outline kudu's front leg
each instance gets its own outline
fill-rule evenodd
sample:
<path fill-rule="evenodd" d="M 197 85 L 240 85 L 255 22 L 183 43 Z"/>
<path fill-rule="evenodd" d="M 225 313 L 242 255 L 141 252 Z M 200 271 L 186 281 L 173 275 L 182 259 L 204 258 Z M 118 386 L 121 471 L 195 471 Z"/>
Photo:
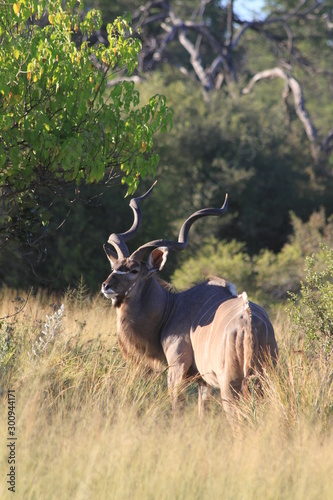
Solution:
<path fill-rule="evenodd" d="M 181 403 L 184 399 L 183 391 L 184 387 L 184 380 L 193 361 L 193 353 L 189 341 L 180 338 L 176 343 L 171 342 L 166 350 L 165 348 L 165 353 L 169 367 L 168 374 L 168 389 L 171 400 L 172 408 L 174 411 L 180 409 Z"/>
<path fill-rule="evenodd" d="M 173 411 L 177 411 L 182 408 L 182 404 L 184 400 L 184 395 L 182 394 L 184 387 L 184 381 L 188 368 L 185 364 L 177 364 L 177 365 L 169 367 L 168 376 L 168 389 L 171 401 L 172 409 Z"/>

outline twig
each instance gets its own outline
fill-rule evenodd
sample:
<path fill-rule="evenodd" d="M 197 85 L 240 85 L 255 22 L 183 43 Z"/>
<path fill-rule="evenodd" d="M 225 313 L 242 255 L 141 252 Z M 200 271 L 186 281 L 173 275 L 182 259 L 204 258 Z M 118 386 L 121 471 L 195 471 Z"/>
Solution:
<path fill-rule="evenodd" d="M 28 301 L 32 292 L 33 288 L 34 287 L 31 287 L 28 293 L 28 295 L 25 302 L 21 308 L 19 310 L 12 314 L 4 316 L 5 317 L 0 317 L 0 320 L 2 320 L 10 318 L 15 316 L 22 312 L 24 308 L 25 308 Z"/>

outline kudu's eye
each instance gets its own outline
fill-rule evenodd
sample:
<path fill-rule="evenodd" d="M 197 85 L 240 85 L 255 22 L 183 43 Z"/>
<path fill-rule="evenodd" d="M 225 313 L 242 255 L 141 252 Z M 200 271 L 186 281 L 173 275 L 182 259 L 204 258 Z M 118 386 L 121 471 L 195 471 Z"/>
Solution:
<path fill-rule="evenodd" d="M 138 274 L 139 271 L 136 269 L 134 269 L 129 272 L 132 274 Z"/>

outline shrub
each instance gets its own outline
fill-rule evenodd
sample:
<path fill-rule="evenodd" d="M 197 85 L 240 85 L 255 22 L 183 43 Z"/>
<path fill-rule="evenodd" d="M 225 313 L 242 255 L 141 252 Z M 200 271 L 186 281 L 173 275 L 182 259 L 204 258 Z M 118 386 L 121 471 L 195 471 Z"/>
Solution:
<path fill-rule="evenodd" d="M 250 258 L 245 252 L 243 244 L 235 241 L 228 242 L 224 241 L 219 242 L 215 239 L 212 239 L 202 246 L 199 253 L 186 260 L 180 268 L 176 270 L 172 278 L 172 283 L 176 288 L 183 289 L 190 286 L 195 283 L 214 274 L 224 278 L 238 286 L 242 290 L 251 287 L 252 269 Z"/>
<path fill-rule="evenodd" d="M 263 251 L 254 259 L 254 263 L 258 285 L 265 294 L 276 300 L 285 300 L 288 292 L 297 292 L 299 289 L 299 283 L 303 273 L 302 263 L 304 263 L 304 258 L 302 250 L 297 242 L 292 244 L 288 243 L 282 248 L 281 252 L 277 254 L 267 249 Z"/>
<path fill-rule="evenodd" d="M 265 295 L 269 295 L 274 299 L 285 300 L 289 292 L 298 293 L 300 289 L 300 282 L 304 277 L 304 260 L 306 256 L 314 253 L 318 253 L 318 258 L 322 259 L 322 253 L 319 253 L 321 242 L 330 245 L 333 241 L 333 221 L 332 217 L 326 219 L 325 210 L 321 209 L 317 212 L 313 212 L 308 221 L 304 222 L 293 213 L 290 213 L 291 222 L 293 230 L 288 241 L 277 255 L 269 250 L 263 250 L 254 260 L 256 274 L 258 283 Z"/>
<path fill-rule="evenodd" d="M 333 349 L 333 250 L 322 244 L 319 252 L 305 259 L 305 280 L 301 284 L 300 297 L 296 294 L 291 294 L 291 306 L 290 311 L 294 332 L 298 333 L 304 338 L 304 346 L 307 351 L 313 354 L 331 356 Z"/>

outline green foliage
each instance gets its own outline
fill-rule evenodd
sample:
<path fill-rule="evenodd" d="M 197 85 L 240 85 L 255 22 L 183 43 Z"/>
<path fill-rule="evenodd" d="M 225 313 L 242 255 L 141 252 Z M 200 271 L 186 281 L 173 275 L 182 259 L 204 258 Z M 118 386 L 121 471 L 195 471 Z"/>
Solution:
<path fill-rule="evenodd" d="M 273 299 L 278 300 L 282 300 L 286 298 L 288 291 L 297 290 L 299 287 L 299 281 L 302 275 L 302 267 L 304 259 L 301 249 L 298 244 L 293 244 L 287 243 L 278 254 L 268 250 L 263 250 L 255 259 L 255 267 L 257 278 L 257 284 L 265 295 L 269 296 Z"/>
<path fill-rule="evenodd" d="M 158 129 L 166 130 L 171 124 L 171 111 L 167 108 L 165 98 L 160 95 L 151 96 L 147 103 L 140 107 L 139 95 L 132 82 L 124 81 L 116 84 L 106 93 L 107 84 L 119 69 L 126 69 L 128 76 L 135 70 L 141 42 L 132 36 L 129 18 L 118 18 L 107 27 L 109 46 L 88 44 L 87 38 L 101 26 L 101 15 L 93 8 L 83 18 L 79 3 L 73 0 L 64 4 L 59 0 L 38 2 L 31 0 L 22 0 L 18 3 L 8 2 L 1 7 L 0 16 L 0 187 L 6 199 L 2 223 L 8 228 L 15 225 L 18 219 L 23 220 L 22 212 L 32 196 L 38 212 L 36 221 L 46 225 L 48 218 L 40 193 L 41 188 L 49 188 L 57 192 L 63 183 L 99 182 L 107 171 L 109 176 L 118 171 L 130 194 L 134 192 L 140 179 L 150 173 L 155 173 L 159 158 L 153 150 L 153 138 Z"/>
<path fill-rule="evenodd" d="M 228 242 L 213 239 L 200 246 L 198 250 L 189 258 L 185 258 L 184 262 L 174 273 L 172 277 L 172 283 L 178 288 L 182 289 L 211 275 L 216 275 L 224 278 L 234 283 L 239 291 L 245 290 L 263 303 L 268 304 L 286 300 L 288 293 L 297 293 L 300 289 L 300 281 L 305 278 L 304 267 L 304 259 L 313 252 L 317 252 L 317 260 L 319 265 L 324 266 L 325 253 L 320 250 L 322 244 L 332 245 L 333 239 L 333 231 L 332 218 L 326 219 L 324 210 L 312 214 L 308 221 L 304 223 L 291 212 L 291 216 L 293 231 L 288 241 L 278 253 L 265 249 L 257 255 L 250 257 L 246 251 L 245 246 L 236 241 Z"/>
<path fill-rule="evenodd" d="M 180 268 L 176 270 L 172 278 L 172 283 L 176 288 L 183 289 L 196 283 L 212 274 L 226 279 L 243 289 L 248 289 L 251 285 L 251 279 L 252 273 L 250 259 L 244 249 L 244 245 L 235 241 L 229 242 L 223 241 L 219 242 L 213 239 L 202 246 L 199 253 L 194 256 L 187 259 Z"/>
<path fill-rule="evenodd" d="M 106 26 L 107 23 L 113 22 L 116 17 L 124 14 L 124 12 L 128 12 L 132 13 L 143 4 L 140 0 L 126 0 L 126 2 L 119 0 L 114 1 L 110 2 L 110 0 L 83 0 L 85 11 L 89 11 L 92 7 L 96 8 L 102 12 L 103 22 Z"/>
<path fill-rule="evenodd" d="M 292 229 L 292 233 L 289 237 L 289 241 L 284 245 L 280 252 L 275 253 L 266 249 L 262 251 L 259 255 L 255 257 L 255 269 L 257 277 L 257 283 L 264 294 L 278 300 L 285 300 L 288 292 L 297 293 L 300 287 L 300 282 L 304 277 L 304 259 L 311 253 L 316 252 L 321 257 L 323 253 L 318 253 L 320 249 L 320 244 L 333 245 L 333 219 L 331 217 L 326 220 L 325 212 L 322 208 L 317 212 L 313 212 L 308 221 L 304 222 L 293 213 L 290 213 Z"/>
<path fill-rule="evenodd" d="M 333 250 L 322 244 L 321 251 L 318 255 L 313 255 L 306 258 L 305 265 L 305 270 L 306 274 L 305 279 L 301 284 L 300 296 L 291 293 L 291 306 L 290 311 L 291 317 L 295 331 L 303 337 L 305 348 L 312 353 L 330 355 L 333 351 Z"/>

